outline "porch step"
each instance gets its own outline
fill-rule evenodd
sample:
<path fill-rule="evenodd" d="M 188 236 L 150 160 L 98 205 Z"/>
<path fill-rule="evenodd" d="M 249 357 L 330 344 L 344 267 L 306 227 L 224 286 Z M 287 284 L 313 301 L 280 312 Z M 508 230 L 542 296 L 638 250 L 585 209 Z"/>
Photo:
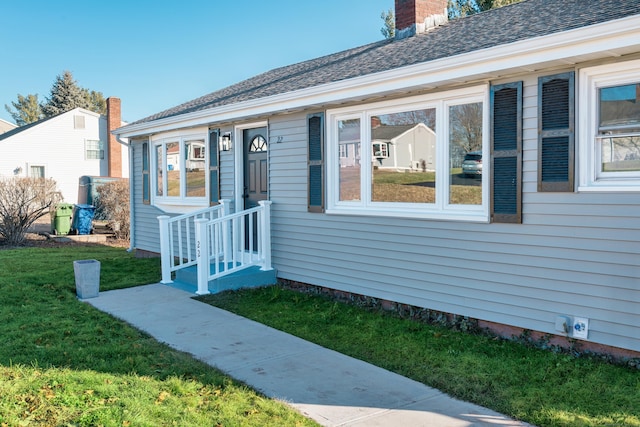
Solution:
<path fill-rule="evenodd" d="M 241 288 L 256 287 L 277 284 L 276 272 L 277 273 L 275 269 L 268 271 L 261 271 L 259 266 L 254 266 L 208 282 L 208 288 L 211 293 L 218 293 L 227 290 L 236 290 Z M 174 282 L 171 286 L 191 292 L 195 293 L 197 289 L 197 266 L 192 266 L 177 271 Z M 212 264 L 211 271 L 215 268 Z"/>

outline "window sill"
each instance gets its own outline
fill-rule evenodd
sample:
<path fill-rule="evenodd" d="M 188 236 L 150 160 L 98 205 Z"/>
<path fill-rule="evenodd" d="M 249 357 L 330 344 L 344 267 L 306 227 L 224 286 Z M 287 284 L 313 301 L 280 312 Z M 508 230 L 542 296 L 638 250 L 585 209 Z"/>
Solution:
<path fill-rule="evenodd" d="M 583 185 L 578 187 L 578 192 L 640 192 L 640 180 L 632 182 L 622 182 L 618 181 L 614 182 L 598 182 L 587 185 Z"/>
<path fill-rule="evenodd" d="M 151 204 L 161 210 L 168 213 L 187 213 L 208 207 L 208 202 L 205 197 L 200 199 L 194 200 L 177 199 L 175 200 L 153 200 Z"/>
<path fill-rule="evenodd" d="M 423 220 L 446 221 L 466 222 L 489 223 L 489 216 L 488 212 L 468 211 L 450 211 L 444 212 L 440 211 L 436 212 L 414 211 L 399 210 L 369 209 L 356 208 L 350 209 L 341 207 L 328 209 L 324 212 L 329 215 L 342 215 L 355 216 L 378 217 L 385 217 L 402 218 Z"/>

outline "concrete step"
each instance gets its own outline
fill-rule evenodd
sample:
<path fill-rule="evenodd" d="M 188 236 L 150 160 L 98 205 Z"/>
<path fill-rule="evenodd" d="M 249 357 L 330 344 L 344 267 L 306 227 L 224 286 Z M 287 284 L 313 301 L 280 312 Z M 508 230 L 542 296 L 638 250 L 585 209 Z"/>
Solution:
<path fill-rule="evenodd" d="M 275 269 L 268 271 L 261 271 L 259 266 L 254 266 L 208 282 L 208 288 L 211 293 L 218 293 L 227 290 L 236 290 L 241 288 L 265 286 L 277 283 L 277 273 Z M 197 289 L 197 265 L 176 271 L 174 282 L 172 286 L 186 291 L 195 293 Z M 214 272 L 214 265 L 211 265 L 211 272 Z"/>

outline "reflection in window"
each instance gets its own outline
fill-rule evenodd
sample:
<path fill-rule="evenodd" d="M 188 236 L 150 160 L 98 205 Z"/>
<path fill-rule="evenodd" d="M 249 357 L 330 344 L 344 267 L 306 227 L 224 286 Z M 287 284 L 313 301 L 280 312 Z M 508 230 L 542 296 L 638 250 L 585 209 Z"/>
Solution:
<path fill-rule="evenodd" d="M 180 146 L 178 142 L 166 143 L 167 180 L 167 196 L 180 196 Z"/>
<path fill-rule="evenodd" d="M 482 117 L 482 103 L 473 103 L 449 106 L 449 168 L 450 172 L 449 199 L 449 204 L 472 205 L 482 205 L 482 142 L 483 138 L 482 131 L 483 122 Z"/>
<path fill-rule="evenodd" d="M 360 133 L 360 119 L 351 119 L 338 121 L 338 138 L 340 170 L 339 177 L 339 201 L 356 201 L 361 199 L 360 190 L 361 167 L 360 160 L 361 137 Z"/>
<path fill-rule="evenodd" d="M 377 159 L 389 158 L 388 151 L 389 143 L 374 143 L 372 144 L 373 148 L 373 157 Z"/>
<path fill-rule="evenodd" d="M 600 162 L 601 166 L 600 172 L 635 172 L 640 171 L 640 135 L 629 135 L 625 136 L 606 136 L 600 137 L 601 150 L 600 154 L 601 160 Z"/>
<path fill-rule="evenodd" d="M 155 159 L 156 157 L 156 174 L 155 178 L 156 196 L 164 196 L 163 185 L 163 155 L 162 146 L 159 144 L 156 148 Z"/>
<path fill-rule="evenodd" d="M 623 85 L 598 89 L 599 117 L 598 138 L 600 145 L 600 172 L 635 172 L 640 171 L 640 83 Z"/>
<path fill-rule="evenodd" d="M 197 140 L 193 141 L 185 141 L 185 152 L 186 156 L 185 163 L 186 187 L 186 197 L 203 197 L 206 195 L 205 150 L 204 140 Z"/>
<path fill-rule="evenodd" d="M 372 152 L 372 202 L 435 203 L 436 164 L 436 156 L 435 109 L 418 110 L 371 116 L 370 129 Z"/>
<path fill-rule="evenodd" d="M 614 130 L 618 133 L 627 130 L 638 130 L 640 127 L 640 83 L 604 88 L 599 88 L 599 109 L 600 113 L 599 122 L 600 131 L 609 131 Z"/>

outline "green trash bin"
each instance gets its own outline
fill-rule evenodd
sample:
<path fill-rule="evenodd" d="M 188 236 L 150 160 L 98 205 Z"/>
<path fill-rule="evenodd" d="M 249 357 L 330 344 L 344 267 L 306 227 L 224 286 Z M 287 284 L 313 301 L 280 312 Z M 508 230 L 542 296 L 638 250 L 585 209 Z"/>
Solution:
<path fill-rule="evenodd" d="M 61 203 L 56 206 L 52 216 L 52 233 L 58 235 L 66 235 L 70 233 L 71 227 L 71 221 L 73 213 L 74 204 Z"/>

